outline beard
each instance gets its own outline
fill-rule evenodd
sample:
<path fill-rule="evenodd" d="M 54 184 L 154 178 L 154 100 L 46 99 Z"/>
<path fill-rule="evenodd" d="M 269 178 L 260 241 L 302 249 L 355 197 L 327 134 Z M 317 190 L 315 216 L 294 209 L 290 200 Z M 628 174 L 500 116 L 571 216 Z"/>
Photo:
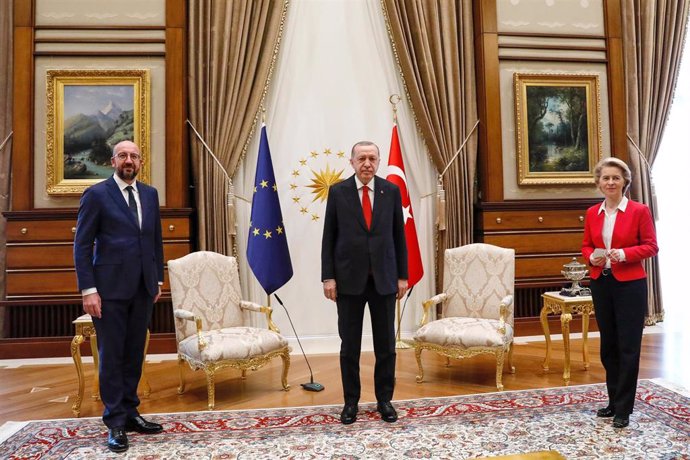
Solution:
<path fill-rule="evenodd" d="M 139 171 L 139 169 L 133 166 L 129 167 L 122 166 L 116 169 L 116 173 L 122 180 L 127 181 L 131 181 L 135 179 Z"/>

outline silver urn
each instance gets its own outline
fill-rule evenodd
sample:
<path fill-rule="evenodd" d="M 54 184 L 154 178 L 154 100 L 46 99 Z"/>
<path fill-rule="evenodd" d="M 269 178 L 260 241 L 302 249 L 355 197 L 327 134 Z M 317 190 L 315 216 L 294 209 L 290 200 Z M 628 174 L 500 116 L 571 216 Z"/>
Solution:
<path fill-rule="evenodd" d="M 572 282 L 571 286 L 562 289 L 560 293 L 562 295 L 571 297 L 580 296 L 587 296 L 591 295 L 590 289 L 579 285 L 579 282 L 587 275 L 588 271 L 586 265 L 578 262 L 576 257 L 573 257 L 572 261 L 563 265 L 563 269 L 561 273 L 566 279 Z"/>

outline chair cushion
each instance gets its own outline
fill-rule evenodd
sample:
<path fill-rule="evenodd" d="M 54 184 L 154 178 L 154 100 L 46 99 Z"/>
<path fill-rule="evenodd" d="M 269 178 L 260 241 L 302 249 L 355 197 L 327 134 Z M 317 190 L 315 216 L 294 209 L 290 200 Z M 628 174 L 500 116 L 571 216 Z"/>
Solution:
<path fill-rule="evenodd" d="M 419 329 L 414 336 L 414 341 L 425 342 L 445 346 L 456 346 L 464 348 L 477 347 L 497 347 L 504 346 L 513 339 L 513 328 L 509 323 L 505 324 L 506 334 L 502 334 L 498 331 L 500 323 L 498 320 L 460 317 L 450 317 L 430 322 Z"/>
<path fill-rule="evenodd" d="M 194 334 L 181 341 L 178 346 L 178 351 L 200 362 L 213 362 L 223 360 L 247 359 L 262 355 L 284 347 L 288 345 L 287 341 L 280 335 L 270 330 L 251 327 L 232 327 L 202 332 L 202 336 L 207 345 L 200 354 L 198 348 L 198 335 Z"/>

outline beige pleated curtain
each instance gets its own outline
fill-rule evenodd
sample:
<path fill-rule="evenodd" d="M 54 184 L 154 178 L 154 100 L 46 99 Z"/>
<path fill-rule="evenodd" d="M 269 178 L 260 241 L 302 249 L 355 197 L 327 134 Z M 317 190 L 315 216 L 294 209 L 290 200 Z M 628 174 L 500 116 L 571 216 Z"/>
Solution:
<path fill-rule="evenodd" d="M 280 34 L 285 18 L 288 2 L 271 0 L 189 0 L 188 15 L 188 73 L 189 119 L 231 177 L 245 153 L 259 120 L 260 108 L 265 96 L 279 44 Z M 200 249 L 232 255 L 234 250 L 235 218 L 232 207 L 228 205 L 229 184 L 222 171 L 190 129 L 190 140 L 197 211 L 198 238 Z"/>
<path fill-rule="evenodd" d="M 649 168 L 656 159 L 673 98 L 685 39 L 690 8 L 690 0 L 623 0 L 624 57 L 627 95 L 627 123 L 628 135 L 641 150 L 644 160 L 630 142 L 628 151 L 634 174 L 631 197 L 648 205 L 656 217 L 657 210 L 655 205 Z M 646 263 L 649 289 L 647 324 L 653 324 L 663 319 L 664 313 L 662 302 L 658 259 L 654 258 Z"/>
<path fill-rule="evenodd" d="M 409 100 L 417 123 L 432 159 L 439 173 L 443 171 L 470 132 L 477 120 L 476 88 L 472 12 L 472 0 L 464 0 L 432 2 L 423 0 L 381 0 L 390 34 L 395 56 L 399 64 Z M 437 286 L 442 277 L 443 249 L 472 243 L 473 237 L 473 214 L 477 148 L 476 131 L 458 158 L 443 177 L 446 199 L 445 214 L 446 230 L 439 235 L 437 258 Z"/>

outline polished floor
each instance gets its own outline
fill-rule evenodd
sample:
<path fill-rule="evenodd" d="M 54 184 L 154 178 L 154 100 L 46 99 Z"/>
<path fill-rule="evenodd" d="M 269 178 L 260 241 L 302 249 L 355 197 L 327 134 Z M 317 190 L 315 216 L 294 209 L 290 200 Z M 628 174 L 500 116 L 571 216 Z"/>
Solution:
<path fill-rule="evenodd" d="M 326 387 L 322 392 L 304 391 L 300 384 L 310 381 L 309 369 L 301 355 L 293 355 L 289 375 L 290 391 L 282 391 L 280 384 L 281 360 L 277 359 L 258 371 L 248 373 L 244 381 L 239 371 L 230 369 L 216 374 L 216 410 L 342 404 L 338 355 L 313 355 L 309 357 L 315 380 Z M 0 361 L 0 422 L 73 417 L 71 409 L 77 390 L 77 380 L 74 365 L 66 359 L 60 362 Z M 425 381 L 419 385 L 415 380 L 417 367 L 413 350 L 398 350 L 395 399 L 425 398 L 496 391 L 495 382 L 495 361 L 490 355 L 454 361 L 447 368 L 444 359 L 427 350 L 422 354 L 425 370 Z M 153 355 L 148 358 L 147 374 L 152 390 L 150 397 L 142 399 L 140 410 L 143 414 L 205 410 L 207 397 L 204 373 L 186 369 L 187 385 L 185 394 L 177 394 L 179 376 L 173 355 Z M 667 318 L 663 325 L 649 328 L 644 338 L 639 378 L 661 378 L 686 388 L 690 387 L 690 366 L 684 352 L 690 345 L 690 336 L 682 331 L 683 321 L 676 318 L 672 322 Z M 514 356 L 516 374 L 505 373 L 503 379 L 506 391 L 562 386 L 563 342 L 554 337 L 550 369 L 546 372 L 542 367 L 545 351 L 543 338 L 518 338 Z M 604 382 L 604 372 L 599 361 L 598 349 L 599 341 L 595 334 L 589 341 L 591 367 L 584 370 L 581 352 L 582 339 L 571 338 L 571 385 Z M 374 401 L 373 384 L 373 353 L 364 353 L 362 359 L 362 402 Z M 86 388 L 80 416 L 99 416 L 102 411 L 101 402 L 91 398 L 92 365 L 85 363 Z"/>

